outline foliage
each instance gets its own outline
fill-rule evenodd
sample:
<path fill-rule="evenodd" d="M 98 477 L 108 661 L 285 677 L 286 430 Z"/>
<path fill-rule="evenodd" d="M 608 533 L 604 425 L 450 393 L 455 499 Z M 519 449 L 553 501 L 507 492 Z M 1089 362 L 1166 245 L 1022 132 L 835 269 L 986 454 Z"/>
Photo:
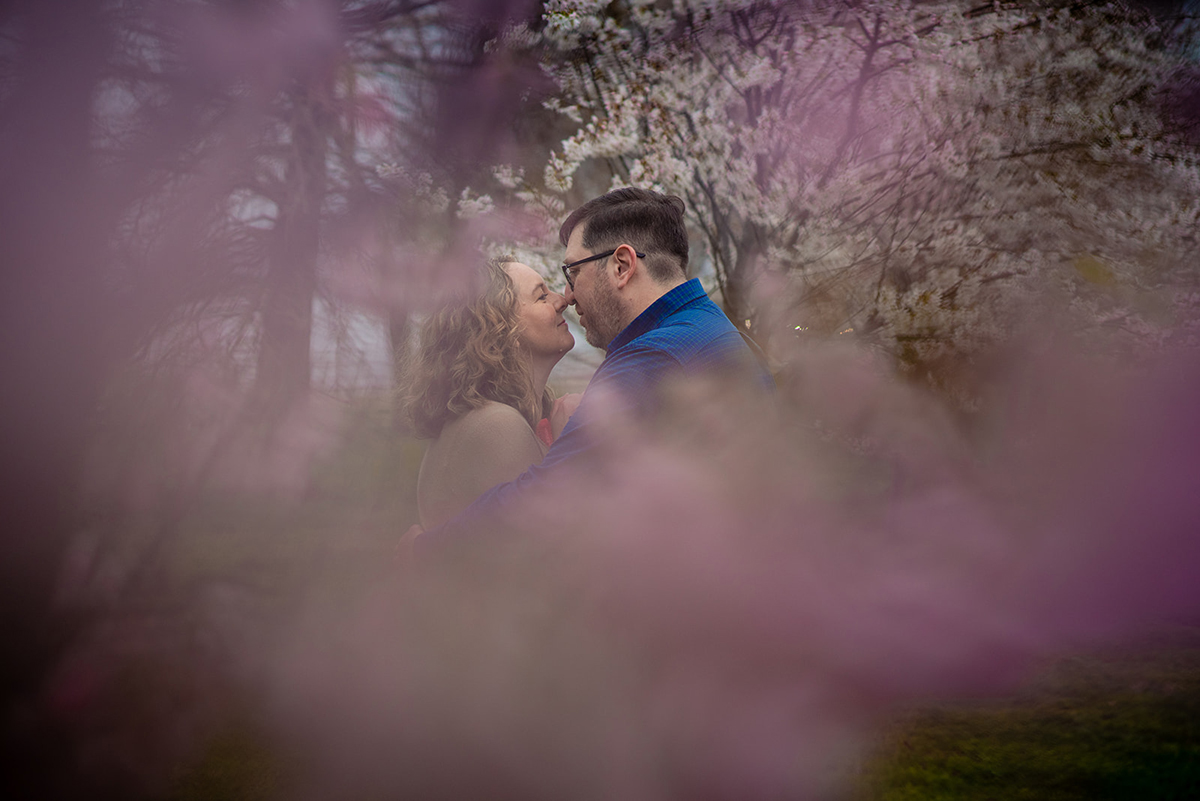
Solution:
<path fill-rule="evenodd" d="M 1164 329 L 1192 313 L 1192 272 L 1186 261 L 1200 217 L 1200 161 L 1163 109 L 1164 91 L 1186 66 L 1187 25 L 1173 27 L 1116 3 L 1009 2 L 972 8 L 964 3 L 891 0 L 855 3 L 713 2 L 706 0 L 609 4 L 595 0 L 553 0 L 538 25 L 513 30 L 506 43 L 542 57 L 559 90 L 546 103 L 578 124 L 547 161 L 543 181 L 521 179 L 525 199 L 568 191 L 600 163 L 611 170 L 613 185 L 644 184 L 684 197 L 730 317 L 753 327 L 776 311 L 790 330 L 868 335 L 911 366 L 972 352 L 1010 331 L 1013 310 L 1043 296 L 1079 311 L 1087 326 L 1123 327 L 1139 341 L 1161 339 Z M 1077 266 L 1081 258 L 1102 265 L 1103 279 Z"/>

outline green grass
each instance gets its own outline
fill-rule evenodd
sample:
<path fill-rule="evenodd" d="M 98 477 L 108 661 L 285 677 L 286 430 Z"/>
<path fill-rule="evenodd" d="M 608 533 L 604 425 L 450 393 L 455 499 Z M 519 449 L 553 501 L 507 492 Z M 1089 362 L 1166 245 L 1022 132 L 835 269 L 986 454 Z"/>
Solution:
<path fill-rule="evenodd" d="M 199 759 L 176 775 L 167 797 L 168 801 L 270 801 L 281 797 L 284 784 L 283 769 L 278 758 L 250 728 L 242 726 L 232 726 L 210 740 Z"/>
<path fill-rule="evenodd" d="M 889 728 L 867 773 L 864 797 L 879 801 L 1006 800 L 1071 801 L 1078 800 L 1137 801 L 1200 799 L 1200 640 L 1194 630 L 1177 630 L 1164 642 L 1060 661 L 1018 697 L 988 702 L 940 704 L 906 713 Z"/>

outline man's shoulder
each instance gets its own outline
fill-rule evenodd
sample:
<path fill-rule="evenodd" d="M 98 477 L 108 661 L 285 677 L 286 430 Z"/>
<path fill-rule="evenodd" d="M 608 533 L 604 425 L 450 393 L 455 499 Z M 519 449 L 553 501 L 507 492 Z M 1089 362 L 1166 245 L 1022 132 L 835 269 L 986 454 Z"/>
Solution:
<path fill-rule="evenodd" d="M 746 338 L 718 305 L 704 296 L 669 314 L 656 326 L 630 341 L 621 351 L 629 350 L 631 358 L 653 361 L 649 354 L 660 354 L 678 365 L 686 375 L 716 370 L 741 369 L 749 367 L 752 373 L 761 373 L 762 384 L 773 384 L 759 353 L 749 345 Z"/>
<path fill-rule="evenodd" d="M 631 341 L 628 346 L 633 347 L 661 350 L 680 355 L 725 343 L 740 343 L 740 335 L 721 309 L 707 297 L 702 297 L 666 317 L 657 325 Z"/>
<path fill-rule="evenodd" d="M 667 295 L 671 308 L 661 311 L 661 316 L 639 333 L 610 351 L 593 380 L 600 384 L 615 376 L 632 376 L 635 383 L 655 382 L 677 371 L 687 375 L 723 370 L 749 365 L 760 370 L 761 364 L 738 329 L 729 319 L 721 308 L 700 289 L 698 283 L 689 282 L 676 288 L 677 295 Z"/>

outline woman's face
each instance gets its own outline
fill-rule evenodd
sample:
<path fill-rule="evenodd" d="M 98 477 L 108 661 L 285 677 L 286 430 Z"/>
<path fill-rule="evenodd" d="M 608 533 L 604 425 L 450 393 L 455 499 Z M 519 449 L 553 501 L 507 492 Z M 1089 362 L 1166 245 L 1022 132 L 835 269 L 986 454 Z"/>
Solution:
<path fill-rule="evenodd" d="M 563 313 L 567 305 L 563 295 L 549 291 L 542 277 L 529 266 L 516 262 L 504 264 L 504 268 L 513 281 L 517 298 L 518 336 L 521 343 L 535 358 L 552 358 L 555 362 L 574 346 L 574 339 L 567 326 Z"/>

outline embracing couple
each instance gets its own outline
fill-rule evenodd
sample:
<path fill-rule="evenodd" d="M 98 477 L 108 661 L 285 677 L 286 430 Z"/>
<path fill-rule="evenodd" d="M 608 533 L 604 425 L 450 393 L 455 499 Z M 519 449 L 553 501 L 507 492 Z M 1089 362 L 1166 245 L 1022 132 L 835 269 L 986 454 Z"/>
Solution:
<path fill-rule="evenodd" d="M 419 525 L 406 534 L 402 550 L 435 548 L 539 486 L 564 465 L 579 461 L 598 444 L 599 410 L 641 417 L 652 415 L 661 400 L 661 389 L 675 379 L 727 370 L 768 392 L 774 382 L 749 342 L 708 297 L 697 279 L 687 279 L 688 243 L 682 199 L 642 189 L 624 188 L 591 200 L 568 216 L 559 231 L 564 253 L 565 294 L 553 293 L 533 268 L 510 260 L 490 263 L 484 289 L 466 302 L 451 305 L 431 317 L 423 329 L 408 403 L 416 434 L 433 440 L 422 462 L 418 486 Z M 554 400 L 546 386 L 550 371 L 575 343 L 562 315 L 568 305 L 575 305 L 588 342 L 608 353 L 582 395 Z"/>

